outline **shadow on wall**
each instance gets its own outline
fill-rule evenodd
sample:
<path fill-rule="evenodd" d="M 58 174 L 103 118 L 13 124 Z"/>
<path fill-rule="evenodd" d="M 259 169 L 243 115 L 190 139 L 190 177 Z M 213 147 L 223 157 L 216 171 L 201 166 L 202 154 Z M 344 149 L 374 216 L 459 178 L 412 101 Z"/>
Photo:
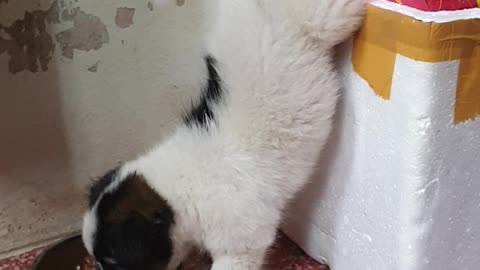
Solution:
<path fill-rule="evenodd" d="M 50 32 L 49 25 L 59 19 L 51 10 L 24 12 L 24 16 L 17 18 L 11 23 L 0 20 L 0 195 L 0 254 L 15 249 L 33 245 L 32 241 L 45 241 L 52 237 L 52 232 L 45 231 L 40 224 L 55 223 L 58 217 L 55 209 L 61 206 L 67 209 L 72 206 L 77 196 L 70 181 L 58 181 L 59 176 L 68 175 L 71 167 L 71 157 L 65 134 L 65 129 L 62 108 L 62 98 L 58 84 L 58 74 L 53 57 L 56 48 L 55 38 Z M 15 8 L 16 3 L 0 3 L 0 8 L 7 10 Z"/>
<path fill-rule="evenodd" d="M 2 123 L 2 130 L 0 134 L 0 171 L 2 176 L 16 173 L 49 164 L 53 161 L 59 162 L 62 167 L 68 167 L 69 161 L 69 154 L 64 133 L 64 123 L 62 116 L 61 96 L 56 85 L 57 79 L 55 75 L 54 68 L 50 67 L 48 78 L 37 84 L 38 80 L 29 82 L 33 76 L 24 72 L 14 75 L 1 73 L 0 78 L 2 85 L 0 104 L 0 123 Z"/>
<path fill-rule="evenodd" d="M 0 55 L 5 54 L 8 60 L 0 62 L 1 68 L 0 79 L 2 86 L 0 104 L 0 121 L 3 127 L 0 133 L 0 163 L 2 175 L 9 172 L 37 167 L 43 163 L 52 160 L 59 160 L 68 164 L 68 152 L 65 139 L 62 115 L 61 97 L 57 85 L 57 76 L 52 61 L 55 48 L 54 36 L 49 33 L 48 24 L 58 19 L 58 11 L 55 19 L 51 10 L 44 11 L 25 12 L 24 17 L 16 20 L 11 25 L 5 26 L 0 23 Z M 40 76 L 34 76 L 39 72 L 44 73 L 41 77 L 46 79 L 39 80 Z"/>

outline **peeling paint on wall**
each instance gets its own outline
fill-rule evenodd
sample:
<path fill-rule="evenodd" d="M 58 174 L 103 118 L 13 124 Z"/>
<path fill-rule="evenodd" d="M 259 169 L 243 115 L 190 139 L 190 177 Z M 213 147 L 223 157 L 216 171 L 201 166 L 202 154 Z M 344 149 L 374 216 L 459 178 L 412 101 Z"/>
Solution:
<path fill-rule="evenodd" d="M 183 6 L 185 4 L 185 0 L 178 0 L 176 1 L 177 5 L 178 6 Z"/>
<path fill-rule="evenodd" d="M 25 12 L 24 18 L 16 21 L 10 26 L 4 26 L 0 24 L 0 54 L 7 53 L 10 57 L 8 64 L 8 71 L 14 74 L 24 70 L 27 70 L 31 72 L 45 71 L 48 69 L 48 65 L 52 58 L 55 47 L 54 41 L 47 30 L 47 23 L 59 23 L 58 4 L 56 0 L 47 11 L 38 10 L 30 12 Z"/>
<path fill-rule="evenodd" d="M 6 26 L 0 24 L 0 55 L 4 53 L 8 54 L 9 58 L 8 63 L 8 69 L 10 73 L 15 74 L 22 71 L 29 71 L 33 73 L 48 70 L 48 66 L 52 59 L 56 46 L 55 41 L 61 44 L 62 51 L 62 55 L 73 60 L 74 49 L 85 51 L 96 50 L 100 49 L 104 44 L 109 42 L 109 35 L 106 27 L 98 17 L 85 13 L 78 7 L 69 10 L 65 8 L 66 6 L 64 0 L 55 0 L 47 10 L 42 10 L 26 11 L 24 17 L 15 21 L 12 25 Z M 73 27 L 55 35 L 55 40 L 47 27 L 52 24 L 58 24 L 67 21 L 73 21 Z M 0 0 L 0 3 L 9 1 L 6 0 Z"/>
<path fill-rule="evenodd" d="M 84 51 L 97 50 L 101 48 L 104 44 L 109 42 L 110 38 L 106 26 L 101 21 L 99 17 L 87 14 L 81 10 L 77 10 L 73 16 L 74 27 L 56 34 L 56 41 L 61 44 L 62 50 L 62 55 L 67 58 L 73 59 L 74 55 L 74 49 Z"/>
<path fill-rule="evenodd" d="M 67 21 L 73 21 L 75 15 L 79 12 L 80 8 L 78 7 L 77 7 L 70 10 L 68 9 L 64 9 L 62 12 L 61 16 L 62 20 Z"/>
<path fill-rule="evenodd" d="M 115 22 L 117 26 L 123 29 L 126 28 L 130 27 L 133 23 L 133 19 L 135 12 L 135 8 L 131 8 L 121 7 L 122 8 L 117 8 L 117 12 L 115 18 Z"/>
<path fill-rule="evenodd" d="M 95 73 L 97 72 L 99 63 L 98 60 L 94 65 L 88 68 L 88 71 Z"/>

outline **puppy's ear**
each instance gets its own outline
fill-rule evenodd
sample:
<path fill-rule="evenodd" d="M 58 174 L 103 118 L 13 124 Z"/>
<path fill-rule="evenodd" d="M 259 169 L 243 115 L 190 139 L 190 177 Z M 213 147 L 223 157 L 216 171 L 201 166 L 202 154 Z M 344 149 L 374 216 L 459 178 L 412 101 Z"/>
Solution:
<path fill-rule="evenodd" d="M 98 204 L 98 208 L 100 228 L 98 234 L 102 256 L 110 256 L 116 259 L 119 265 L 135 266 L 135 269 L 149 269 L 148 264 L 161 264 L 168 263 L 172 255 L 172 243 L 170 232 L 174 218 L 173 212 L 167 201 L 152 188 L 141 174 L 133 173 L 119 180 L 115 188 L 106 193 L 104 191 Z M 109 178 L 117 179 L 116 175 Z"/>
<path fill-rule="evenodd" d="M 104 174 L 101 178 L 92 179 L 92 184 L 88 192 L 89 207 L 92 208 L 93 206 L 107 187 L 112 183 L 117 175 L 120 168 L 120 166 L 118 166 Z"/>

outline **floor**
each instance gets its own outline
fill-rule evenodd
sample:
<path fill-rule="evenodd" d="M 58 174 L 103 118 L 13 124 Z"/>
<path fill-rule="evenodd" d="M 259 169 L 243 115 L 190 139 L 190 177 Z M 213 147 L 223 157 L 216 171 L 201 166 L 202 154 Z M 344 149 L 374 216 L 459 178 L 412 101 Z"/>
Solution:
<path fill-rule="evenodd" d="M 321 265 L 316 262 L 303 253 L 296 245 L 283 235 L 280 235 L 276 243 L 271 251 L 264 270 L 328 270 L 328 266 Z M 0 260 L 0 270 L 29 270 L 36 258 L 42 251 L 42 249 L 38 249 L 18 256 L 2 260 Z M 200 256 L 195 256 L 184 268 L 183 270 L 209 270 L 209 265 L 208 258 L 204 258 Z"/>

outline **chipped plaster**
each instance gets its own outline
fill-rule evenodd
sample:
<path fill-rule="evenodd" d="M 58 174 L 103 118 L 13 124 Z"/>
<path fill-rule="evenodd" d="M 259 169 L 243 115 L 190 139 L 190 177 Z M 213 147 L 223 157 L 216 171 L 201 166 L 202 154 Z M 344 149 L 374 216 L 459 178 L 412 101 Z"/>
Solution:
<path fill-rule="evenodd" d="M 106 26 L 102 23 L 101 19 L 93 15 L 87 14 L 81 10 L 77 10 L 73 16 L 74 27 L 56 34 L 56 41 L 62 46 L 62 55 L 72 60 L 74 56 L 74 49 L 84 51 L 97 50 L 101 48 L 104 44 L 109 42 L 110 38 Z"/>
<path fill-rule="evenodd" d="M 122 8 L 117 8 L 117 12 L 115 18 L 115 22 L 117 26 L 123 29 L 126 28 L 130 27 L 133 23 L 133 19 L 135 12 L 135 8 L 134 8 L 120 7 Z"/>
<path fill-rule="evenodd" d="M 36 10 L 32 12 L 27 11 L 23 18 L 16 20 L 12 25 L 8 26 L 0 25 L 0 31 L 2 31 L 2 36 L 0 36 L 0 54 L 7 53 L 10 57 L 8 64 L 8 70 L 12 73 L 16 73 L 25 70 L 32 72 L 44 71 L 48 69 L 48 65 L 52 58 L 55 45 L 51 36 L 47 28 L 47 24 L 52 23 L 59 23 L 58 5 L 55 1 L 48 10 Z"/>
<path fill-rule="evenodd" d="M 95 64 L 88 68 L 88 71 L 95 73 L 97 72 L 99 64 L 98 60 Z"/>
<path fill-rule="evenodd" d="M 48 70 L 49 63 L 52 60 L 56 45 L 55 41 L 59 43 L 63 56 L 73 60 L 74 49 L 85 51 L 96 50 L 100 49 L 102 45 L 109 42 L 109 35 L 106 27 L 99 18 L 93 15 L 87 14 L 78 7 L 69 9 L 63 0 L 56 0 L 50 4 L 49 8 L 45 10 L 39 9 L 31 11 L 25 11 L 23 17 L 16 20 L 10 25 L 5 25 L 0 22 L 0 55 L 4 53 L 9 55 L 8 68 L 10 73 L 15 74 L 21 71 L 29 71 L 33 73 Z M 69 21 L 73 21 L 73 27 L 56 34 L 54 40 L 50 25 L 54 25 Z"/>
<path fill-rule="evenodd" d="M 147 4 L 148 9 L 151 11 L 155 10 L 154 9 L 154 8 L 153 4 L 150 0 Z"/>

